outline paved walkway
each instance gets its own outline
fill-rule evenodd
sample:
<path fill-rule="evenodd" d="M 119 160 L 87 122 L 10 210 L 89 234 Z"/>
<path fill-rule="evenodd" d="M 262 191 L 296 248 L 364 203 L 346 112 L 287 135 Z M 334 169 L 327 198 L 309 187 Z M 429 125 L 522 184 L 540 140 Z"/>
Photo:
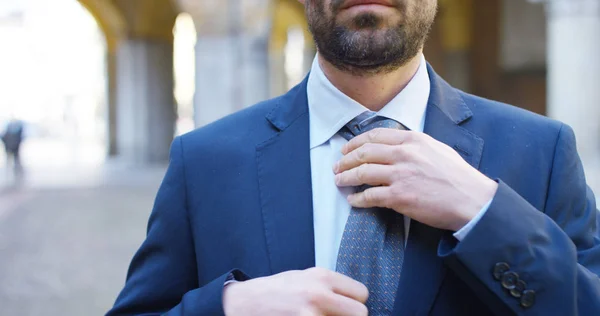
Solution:
<path fill-rule="evenodd" d="M 147 221 L 156 191 L 164 172 L 164 167 L 139 170 L 115 166 L 96 169 L 78 170 L 56 169 L 52 171 L 30 170 L 22 187 L 12 187 L 0 181 L 0 315 L 34 316 L 41 315 L 102 315 L 110 308 L 124 281 L 130 259 L 144 238 Z"/>

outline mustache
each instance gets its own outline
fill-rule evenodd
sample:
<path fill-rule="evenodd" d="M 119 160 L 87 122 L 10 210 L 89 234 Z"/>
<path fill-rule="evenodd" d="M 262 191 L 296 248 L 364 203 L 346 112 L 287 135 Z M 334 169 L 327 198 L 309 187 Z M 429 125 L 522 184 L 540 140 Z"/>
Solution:
<path fill-rule="evenodd" d="M 345 4 L 348 0 L 332 0 L 330 4 L 330 8 L 332 13 L 337 14 Z M 391 5 L 396 8 L 400 9 L 402 6 L 401 0 L 393 0 L 392 2 L 391 0 Z"/>

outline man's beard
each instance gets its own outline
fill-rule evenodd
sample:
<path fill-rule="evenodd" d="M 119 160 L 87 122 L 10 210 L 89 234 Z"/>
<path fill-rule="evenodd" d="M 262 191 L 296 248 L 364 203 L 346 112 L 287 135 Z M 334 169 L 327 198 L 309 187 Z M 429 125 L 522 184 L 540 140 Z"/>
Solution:
<path fill-rule="evenodd" d="M 323 0 L 307 0 L 306 10 L 309 26 L 319 52 L 326 60 L 340 70 L 361 76 L 378 74 L 391 72 L 406 64 L 417 55 L 423 46 L 433 22 L 435 12 L 431 13 L 426 10 L 418 10 L 418 16 L 409 16 L 405 14 L 404 20 L 388 27 L 381 24 L 387 23 L 382 16 L 369 12 L 355 15 L 350 22 L 351 28 L 347 25 L 339 25 L 336 21 L 336 17 L 344 0 L 332 0 L 330 11 L 333 16 L 329 17 L 326 9 Z M 396 9 L 403 10 L 402 4 L 396 1 Z"/>

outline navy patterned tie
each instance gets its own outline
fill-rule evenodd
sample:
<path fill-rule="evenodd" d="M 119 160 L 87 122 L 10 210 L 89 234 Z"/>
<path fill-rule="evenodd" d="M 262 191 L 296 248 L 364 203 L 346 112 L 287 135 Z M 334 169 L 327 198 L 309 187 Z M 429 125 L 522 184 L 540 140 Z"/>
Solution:
<path fill-rule="evenodd" d="M 404 257 L 404 225 L 403 216 L 391 210 L 382 208 L 364 209 L 352 208 L 343 233 L 337 260 L 336 271 L 352 278 L 366 285 L 369 290 L 369 298 L 366 305 L 370 316 L 391 315 L 393 308 Z M 378 116 L 373 112 L 368 111 L 358 116 L 340 130 L 339 134 L 348 140 L 360 134 L 376 128 L 384 128 L 407 129 L 397 121 Z M 362 186 L 356 190 L 360 192 L 369 186 Z"/>

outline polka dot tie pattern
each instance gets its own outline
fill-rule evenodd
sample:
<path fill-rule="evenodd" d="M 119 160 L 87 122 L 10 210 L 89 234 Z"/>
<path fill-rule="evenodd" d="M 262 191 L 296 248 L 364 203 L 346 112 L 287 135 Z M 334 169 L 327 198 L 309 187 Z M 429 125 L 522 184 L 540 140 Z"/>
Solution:
<path fill-rule="evenodd" d="M 365 284 L 369 290 L 369 298 L 366 305 L 371 316 L 391 315 L 394 306 L 396 293 L 404 259 L 404 223 L 402 215 L 392 210 L 382 208 L 364 209 L 352 208 L 343 233 L 337 260 L 336 271 Z M 358 116 L 340 130 L 339 134 L 348 140 L 360 134 L 376 128 L 384 128 L 407 129 L 403 125 L 396 121 L 379 116 L 369 111 Z M 356 190 L 361 191 L 369 187 L 363 186 Z"/>

